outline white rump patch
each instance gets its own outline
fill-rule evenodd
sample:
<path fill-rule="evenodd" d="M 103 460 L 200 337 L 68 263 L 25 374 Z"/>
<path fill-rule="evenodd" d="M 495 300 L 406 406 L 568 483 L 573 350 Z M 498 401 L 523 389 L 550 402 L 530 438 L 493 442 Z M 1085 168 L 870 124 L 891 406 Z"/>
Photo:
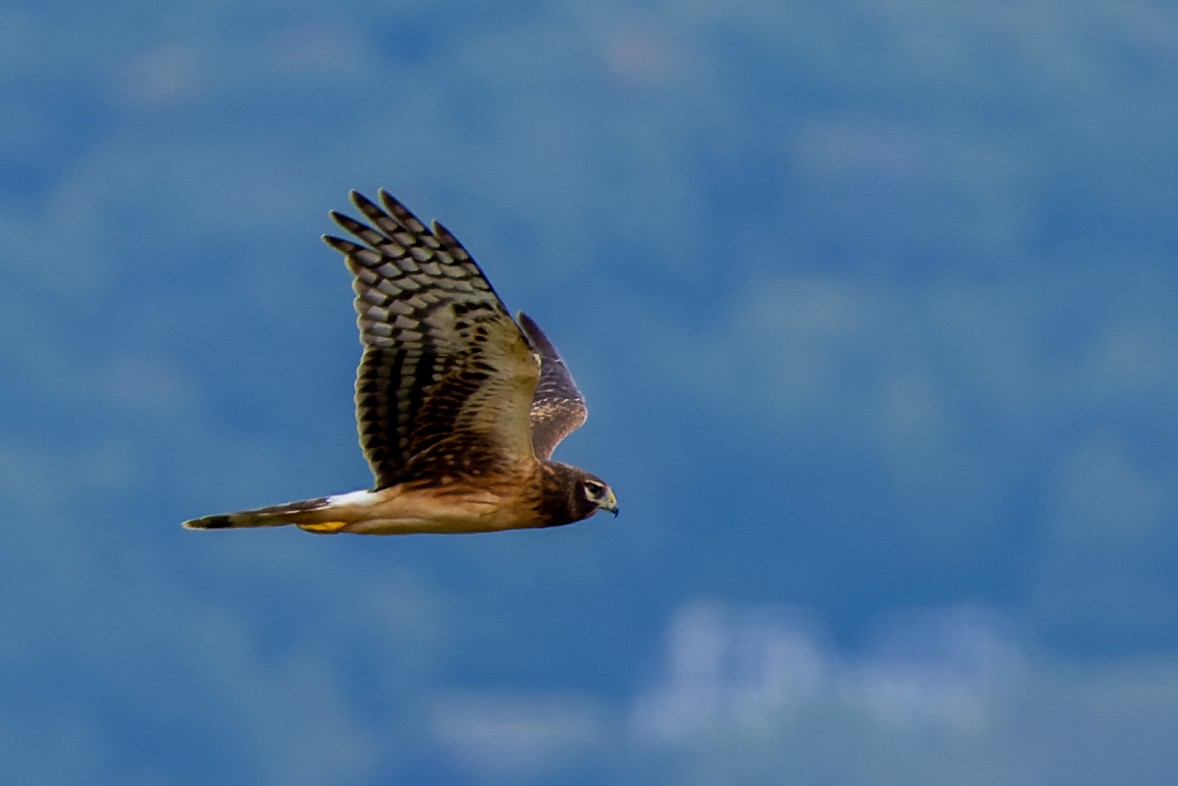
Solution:
<path fill-rule="evenodd" d="M 328 505 L 362 505 L 360 506 L 375 504 L 381 497 L 368 490 L 358 491 L 335 495 L 327 497 L 327 501 Z"/>

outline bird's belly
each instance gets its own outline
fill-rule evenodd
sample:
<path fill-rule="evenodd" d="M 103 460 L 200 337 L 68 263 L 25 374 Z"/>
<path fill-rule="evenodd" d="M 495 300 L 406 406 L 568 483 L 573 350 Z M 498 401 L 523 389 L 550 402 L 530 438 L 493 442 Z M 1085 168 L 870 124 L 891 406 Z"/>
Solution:
<path fill-rule="evenodd" d="M 495 495 L 467 495 L 460 499 L 410 494 L 401 494 L 373 505 L 366 505 L 360 514 L 339 531 L 360 534 L 387 535 L 423 533 L 468 533 L 489 532 L 538 526 L 528 517 L 520 516 L 518 511 Z"/>

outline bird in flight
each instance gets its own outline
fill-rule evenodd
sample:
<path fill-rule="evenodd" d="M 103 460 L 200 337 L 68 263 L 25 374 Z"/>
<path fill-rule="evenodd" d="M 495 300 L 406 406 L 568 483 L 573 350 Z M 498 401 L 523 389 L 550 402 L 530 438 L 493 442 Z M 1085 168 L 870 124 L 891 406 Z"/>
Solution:
<path fill-rule="evenodd" d="M 436 221 L 429 228 L 382 188 L 379 205 L 353 190 L 350 199 L 371 226 L 334 211 L 330 216 L 359 242 L 332 236 L 322 239 L 342 254 L 354 278 L 355 303 L 363 352 L 357 375 L 355 402 L 360 445 L 375 477 L 375 488 L 186 521 L 185 528 L 202 530 L 290 525 L 315 533 L 407 534 L 412 533 L 469 533 L 563 525 L 582 520 L 603 509 L 617 515 L 617 500 L 610 486 L 590 472 L 549 458 L 558 443 L 587 419 L 587 406 L 557 350 L 533 320 L 522 313 L 513 319 L 474 260 L 454 236 Z"/>

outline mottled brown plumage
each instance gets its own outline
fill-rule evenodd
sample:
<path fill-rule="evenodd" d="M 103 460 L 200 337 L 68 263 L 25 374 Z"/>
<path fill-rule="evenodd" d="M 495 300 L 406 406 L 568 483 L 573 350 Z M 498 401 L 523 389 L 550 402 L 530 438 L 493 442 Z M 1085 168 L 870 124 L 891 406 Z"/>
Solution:
<path fill-rule="evenodd" d="M 354 277 L 355 305 L 363 352 L 356 380 L 356 416 L 361 447 L 375 477 L 374 489 L 186 521 L 186 528 L 211 529 L 292 524 L 309 531 L 396 534 L 415 532 L 471 532 L 562 525 L 586 518 L 601 508 L 617 513 L 616 497 L 606 483 L 586 471 L 549 459 L 557 444 L 586 420 L 587 407 L 558 352 L 534 321 L 522 313 L 514 321 L 476 263 L 453 235 L 435 222 L 431 230 L 382 189 L 379 205 L 352 191 L 352 201 L 371 226 L 332 211 L 332 217 L 361 243 L 328 235 L 323 240 L 342 253 Z"/>

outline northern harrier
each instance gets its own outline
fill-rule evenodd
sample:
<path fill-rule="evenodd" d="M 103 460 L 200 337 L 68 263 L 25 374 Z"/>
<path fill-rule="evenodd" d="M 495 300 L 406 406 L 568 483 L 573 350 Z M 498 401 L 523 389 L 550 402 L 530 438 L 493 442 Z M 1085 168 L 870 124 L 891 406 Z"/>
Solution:
<path fill-rule="evenodd" d="M 458 240 L 436 221 L 429 229 L 395 199 L 381 189 L 382 207 L 353 191 L 352 201 L 373 227 L 332 211 L 333 220 L 363 243 L 325 235 L 325 242 L 342 253 L 355 279 L 353 285 L 363 352 L 356 381 L 356 416 L 361 447 L 375 477 L 374 489 L 195 519 L 184 523 L 190 530 L 292 525 L 311 532 L 380 534 L 477 532 L 562 525 L 585 519 L 601 508 L 617 515 L 616 495 L 604 481 L 581 469 L 549 459 L 557 444 L 587 419 L 586 404 L 557 351 L 535 322 L 521 312 L 514 321 L 482 272 Z"/>

